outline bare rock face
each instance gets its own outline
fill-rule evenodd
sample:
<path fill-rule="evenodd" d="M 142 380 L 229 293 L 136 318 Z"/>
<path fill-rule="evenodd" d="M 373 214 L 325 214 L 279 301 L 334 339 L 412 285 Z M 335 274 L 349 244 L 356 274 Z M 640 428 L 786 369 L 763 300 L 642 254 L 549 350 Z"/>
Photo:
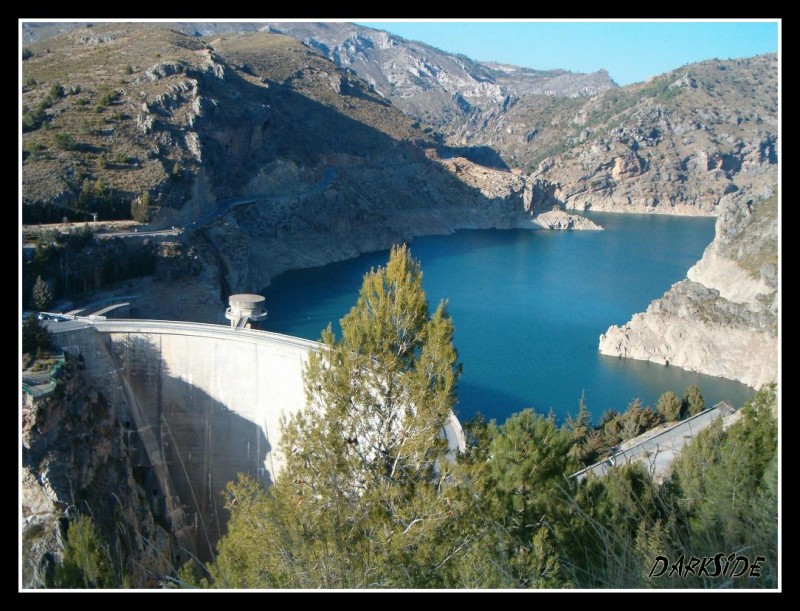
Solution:
<path fill-rule="evenodd" d="M 474 112 L 448 134 L 445 142 L 467 148 L 492 147 L 510 167 L 518 167 L 543 184 L 549 182 L 564 207 L 576 210 L 716 216 L 722 198 L 743 189 L 755 193 L 775 183 L 777 176 L 777 58 L 773 53 L 748 59 L 700 62 L 637 84 L 574 99 L 522 96 L 507 105 Z"/>
<path fill-rule="evenodd" d="M 677 283 L 659 299 L 652 302 L 646 312 L 634 315 L 631 321 L 621 327 L 613 326 L 600 337 L 599 351 L 607 355 L 646 360 L 740 381 L 755 388 L 777 379 L 778 352 L 777 345 L 778 292 L 775 271 L 777 264 L 777 197 L 773 196 L 763 201 L 754 201 L 740 197 L 726 197 L 716 227 L 716 237 L 699 262 L 688 271 L 688 279 Z"/>
<path fill-rule="evenodd" d="M 644 164 L 641 158 L 635 152 L 631 151 L 622 156 L 614 157 L 614 166 L 611 172 L 612 179 L 618 181 L 641 174 Z"/>
<path fill-rule="evenodd" d="M 532 219 L 532 222 L 545 229 L 552 230 L 602 230 L 603 228 L 592 221 L 582 216 L 568 213 L 562 210 L 556 209 L 540 214 Z"/>
<path fill-rule="evenodd" d="M 346 23 L 283 23 L 273 22 L 259 25 L 294 38 L 321 52 L 339 66 L 352 70 L 378 93 L 388 99 L 402 111 L 432 126 L 445 127 L 448 133 L 458 126 L 472 113 L 490 110 L 496 106 L 508 108 L 519 96 L 538 95 L 571 97 L 588 95 L 617 87 L 604 69 L 592 74 L 571 73 L 565 70 L 536 70 L 510 65 L 475 61 L 464 56 L 445 52 L 418 41 L 409 41 L 384 31 Z"/>

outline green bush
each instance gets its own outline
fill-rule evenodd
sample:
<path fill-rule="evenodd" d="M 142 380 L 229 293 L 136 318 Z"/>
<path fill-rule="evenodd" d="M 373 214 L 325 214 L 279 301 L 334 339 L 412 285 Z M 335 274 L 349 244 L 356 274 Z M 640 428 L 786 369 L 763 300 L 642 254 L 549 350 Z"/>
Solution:
<path fill-rule="evenodd" d="M 690 385 L 685 391 L 683 397 L 683 412 L 688 416 L 696 415 L 705 409 L 705 404 L 704 399 L 699 389 L 696 385 Z"/>
<path fill-rule="evenodd" d="M 149 218 L 149 210 L 151 199 L 149 192 L 145 192 L 142 196 L 133 200 L 131 204 L 131 215 L 134 220 L 141 223 L 146 223 Z"/>
<path fill-rule="evenodd" d="M 78 146 L 71 134 L 63 132 L 60 132 L 54 136 L 54 141 L 58 147 L 64 150 L 73 150 Z"/>
<path fill-rule="evenodd" d="M 48 95 L 52 100 L 63 98 L 65 94 L 65 91 L 62 85 L 56 83 L 52 85 Z"/>
<path fill-rule="evenodd" d="M 87 516 L 80 516 L 69 524 L 64 548 L 63 561 L 56 567 L 49 586 L 59 588 L 120 588 L 129 586 L 122 572 L 119 559 L 113 558 L 108 546 L 99 535 L 91 517 Z"/>

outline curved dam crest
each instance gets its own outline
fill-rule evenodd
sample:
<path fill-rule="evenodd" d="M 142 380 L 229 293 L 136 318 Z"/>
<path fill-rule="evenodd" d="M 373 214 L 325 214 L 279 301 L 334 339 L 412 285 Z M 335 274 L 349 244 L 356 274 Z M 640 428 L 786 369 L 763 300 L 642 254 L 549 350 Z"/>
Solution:
<path fill-rule="evenodd" d="M 205 561 L 213 556 L 215 543 L 224 532 L 228 517 L 221 494 L 228 482 L 245 472 L 268 487 L 285 466 L 280 451 L 281 422 L 305 406 L 303 373 L 310 351 L 319 349 L 317 342 L 270 332 L 197 323 L 126 319 L 85 319 L 51 324 L 56 343 L 68 354 L 82 358 L 88 373 L 113 403 L 124 426 L 136 434 L 147 453 L 149 464 L 142 466 L 150 503 L 156 514 L 169 522 L 180 545 Z M 451 452 L 464 447 L 464 433 L 454 414 L 444 429 Z"/>

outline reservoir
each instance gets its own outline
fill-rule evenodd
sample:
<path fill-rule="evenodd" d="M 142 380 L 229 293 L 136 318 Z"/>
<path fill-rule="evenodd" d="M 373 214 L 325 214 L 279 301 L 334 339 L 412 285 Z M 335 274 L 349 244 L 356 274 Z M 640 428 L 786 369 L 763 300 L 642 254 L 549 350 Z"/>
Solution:
<path fill-rule="evenodd" d="M 514 412 L 530 406 L 543 414 L 552 410 L 558 421 L 576 413 L 582 392 L 595 422 L 607 408 L 623 411 L 634 398 L 654 407 L 659 395 L 670 389 L 680 396 L 689 384 L 697 384 L 709 406 L 725 398 L 738 407 L 755 391 L 740 383 L 647 362 L 603 356 L 598 351 L 599 336 L 612 324 L 622 325 L 685 275 L 714 237 L 714 219 L 657 215 L 586 213 L 606 231 L 466 230 L 446 236 L 417 237 L 410 245 L 413 256 L 421 262 L 424 285 L 432 311 L 445 298 L 455 326 L 454 342 L 464 369 L 458 387 L 457 415 L 464 421 L 478 412 L 501 422 Z M 321 267 L 287 272 L 276 277 L 264 292 L 269 315 L 260 328 L 317 340 L 329 321 L 339 337 L 338 320 L 354 305 L 363 276 L 370 268 L 387 264 L 388 250 Z"/>

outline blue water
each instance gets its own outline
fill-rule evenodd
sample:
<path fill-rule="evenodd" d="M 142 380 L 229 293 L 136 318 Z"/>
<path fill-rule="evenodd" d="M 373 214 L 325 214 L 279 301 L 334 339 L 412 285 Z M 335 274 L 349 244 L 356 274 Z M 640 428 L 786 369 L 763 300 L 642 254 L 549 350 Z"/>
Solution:
<path fill-rule="evenodd" d="M 714 219 L 592 213 L 587 215 L 607 229 L 601 232 L 554 232 L 527 230 L 469 230 L 452 235 L 417 238 L 411 245 L 412 253 L 422 264 L 424 286 L 433 309 L 440 299 L 447 299 L 456 330 L 454 341 L 464 368 L 458 389 L 458 415 L 465 420 L 479 411 L 487 418 L 501 420 L 528 406 L 545 413 L 552 410 L 559 421 L 576 411 L 582 391 L 595 420 L 608 408 L 623 410 L 637 396 L 646 405 L 654 405 L 661 393 L 670 389 L 680 396 L 688 385 L 697 383 L 709 405 L 726 398 L 739 406 L 753 391 L 739 383 L 651 363 L 603 356 L 598 353 L 598 338 L 610 325 L 624 323 L 684 276 L 714 236 Z M 388 250 L 321 267 L 288 272 L 275 278 L 265 293 L 269 315 L 261 328 L 316 340 L 330 320 L 339 334 L 338 320 L 353 306 L 364 273 L 387 262 Z"/>

